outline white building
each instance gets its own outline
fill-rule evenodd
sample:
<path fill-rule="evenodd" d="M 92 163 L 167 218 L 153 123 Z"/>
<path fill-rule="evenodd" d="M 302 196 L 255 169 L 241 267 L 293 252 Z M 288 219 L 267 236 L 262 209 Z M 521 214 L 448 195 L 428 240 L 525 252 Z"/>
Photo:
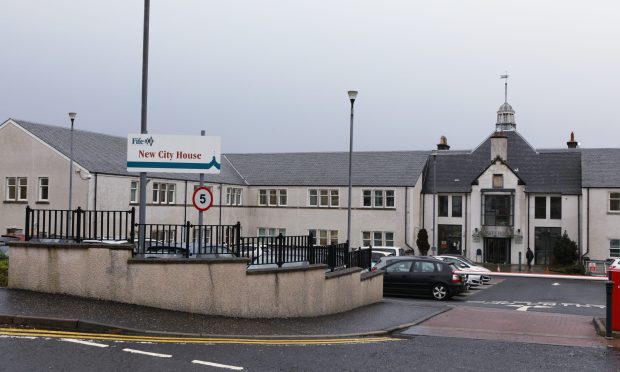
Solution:
<path fill-rule="evenodd" d="M 443 136 L 437 151 L 355 152 L 353 158 L 352 245 L 394 245 L 418 252 L 415 242 L 418 231 L 425 228 L 437 253 L 460 252 L 471 258 L 489 262 L 516 263 L 529 246 L 536 254 L 536 264 L 550 263 L 554 238 L 565 232 L 578 243 L 581 254 L 595 260 L 620 256 L 620 149 L 582 149 L 572 139 L 566 148 L 547 150 L 535 149 L 517 132 L 513 108 L 505 102 L 500 108 L 495 131 L 472 151 L 453 151 Z M 315 234 L 319 244 L 346 240 L 347 217 L 348 152 L 334 153 L 242 154 L 222 154 L 221 175 L 205 175 L 206 184 L 213 190 L 215 204 L 205 215 L 205 224 L 231 224 L 241 221 L 243 236 Z M 48 209 L 66 209 L 68 205 L 69 155 L 70 129 L 9 119 L 0 125 L 0 176 L 3 201 L 0 205 L 0 232 L 24 228 L 25 207 Z M 74 149 L 73 206 L 93 210 L 126 210 L 138 205 L 139 176 L 126 171 L 126 138 L 74 130 Z M 147 223 L 180 223 L 188 220 L 196 223 L 198 214 L 191 204 L 191 195 L 198 182 L 198 175 L 150 173 L 147 188 Z"/>

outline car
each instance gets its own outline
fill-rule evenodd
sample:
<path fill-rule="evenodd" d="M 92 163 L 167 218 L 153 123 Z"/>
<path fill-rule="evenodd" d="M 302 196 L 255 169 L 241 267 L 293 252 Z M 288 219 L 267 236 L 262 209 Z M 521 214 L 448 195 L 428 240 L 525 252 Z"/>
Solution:
<path fill-rule="evenodd" d="M 372 267 L 371 271 L 376 271 L 383 268 L 388 265 L 391 261 L 401 258 L 403 256 L 399 256 L 387 255 L 388 256 L 380 257 L 380 258 L 378 262 Z"/>
<path fill-rule="evenodd" d="M 440 301 L 446 300 L 466 290 L 465 276 L 456 273 L 452 266 L 445 262 L 429 257 L 399 257 L 390 261 L 385 267 L 381 269 L 384 273 L 383 283 L 384 289 L 384 294 L 393 295 L 415 295 L 430 296 L 434 299 Z"/>
<path fill-rule="evenodd" d="M 458 270 L 468 272 L 475 272 L 480 274 L 480 280 L 483 284 L 491 281 L 491 275 L 484 275 L 484 273 L 490 273 L 491 271 L 484 267 L 461 255 L 449 254 L 442 254 L 444 255 L 433 256 L 437 258 L 443 260 L 447 262 L 453 262 L 458 269 Z"/>
<path fill-rule="evenodd" d="M 405 250 L 399 247 L 385 246 L 372 246 L 370 247 L 373 252 L 386 252 L 394 256 L 404 256 L 405 254 Z M 368 247 L 361 247 L 364 248 L 370 248 Z"/>
<path fill-rule="evenodd" d="M 394 255 L 388 252 L 377 251 L 373 251 L 372 253 L 371 251 L 371 267 L 374 267 L 379 262 L 381 258 L 388 256 L 392 256 Z"/>

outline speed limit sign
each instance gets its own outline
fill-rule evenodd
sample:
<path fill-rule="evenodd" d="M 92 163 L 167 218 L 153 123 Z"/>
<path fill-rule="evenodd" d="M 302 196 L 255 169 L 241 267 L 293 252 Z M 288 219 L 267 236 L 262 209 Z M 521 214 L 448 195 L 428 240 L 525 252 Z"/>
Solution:
<path fill-rule="evenodd" d="M 212 193 L 209 188 L 205 187 L 198 187 L 194 192 L 192 197 L 192 201 L 195 208 L 202 212 L 208 210 L 212 205 L 213 201 L 213 197 Z"/>

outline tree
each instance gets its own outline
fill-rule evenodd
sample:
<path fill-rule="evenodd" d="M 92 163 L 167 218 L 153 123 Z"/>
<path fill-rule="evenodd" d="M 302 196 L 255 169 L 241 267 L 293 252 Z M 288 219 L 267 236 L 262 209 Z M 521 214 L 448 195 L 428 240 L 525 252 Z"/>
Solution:
<path fill-rule="evenodd" d="M 553 249 L 555 263 L 561 265 L 568 265 L 573 264 L 578 261 L 579 255 L 577 243 L 570 239 L 566 231 L 564 233 L 556 242 Z"/>
<path fill-rule="evenodd" d="M 428 249 L 429 251 L 430 247 L 428 240 L 428 235 L 426 229 L 420 229 L 417 236 L 416 244 L 420 252 L 420 255 L 425 256 L 428 254 Z"/>

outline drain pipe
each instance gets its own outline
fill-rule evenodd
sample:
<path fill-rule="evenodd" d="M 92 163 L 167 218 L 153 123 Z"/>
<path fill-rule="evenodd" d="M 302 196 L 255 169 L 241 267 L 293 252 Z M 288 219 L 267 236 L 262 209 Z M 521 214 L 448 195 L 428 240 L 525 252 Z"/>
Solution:
<path fill-rule="evenodd" d="M 587 219 L 586 226 L 586 252 L 581 256 L 582 260 L 589 252 L 590 242 L 589 236 L 590 238 L 590 188 L 586 188 L 587 194 L 587 208 L 586 215 Z"/>
<path fill-rule="evenodd" d="M 415 253 L 414 248 L 409 245 L 408 240 L 408 188 L 406 185 L 405 190 L 405 211 L 404 215 L 405 229 L 405 244 L 407 248 L 411 249 L 412 253 L 416 254 Z"/>

